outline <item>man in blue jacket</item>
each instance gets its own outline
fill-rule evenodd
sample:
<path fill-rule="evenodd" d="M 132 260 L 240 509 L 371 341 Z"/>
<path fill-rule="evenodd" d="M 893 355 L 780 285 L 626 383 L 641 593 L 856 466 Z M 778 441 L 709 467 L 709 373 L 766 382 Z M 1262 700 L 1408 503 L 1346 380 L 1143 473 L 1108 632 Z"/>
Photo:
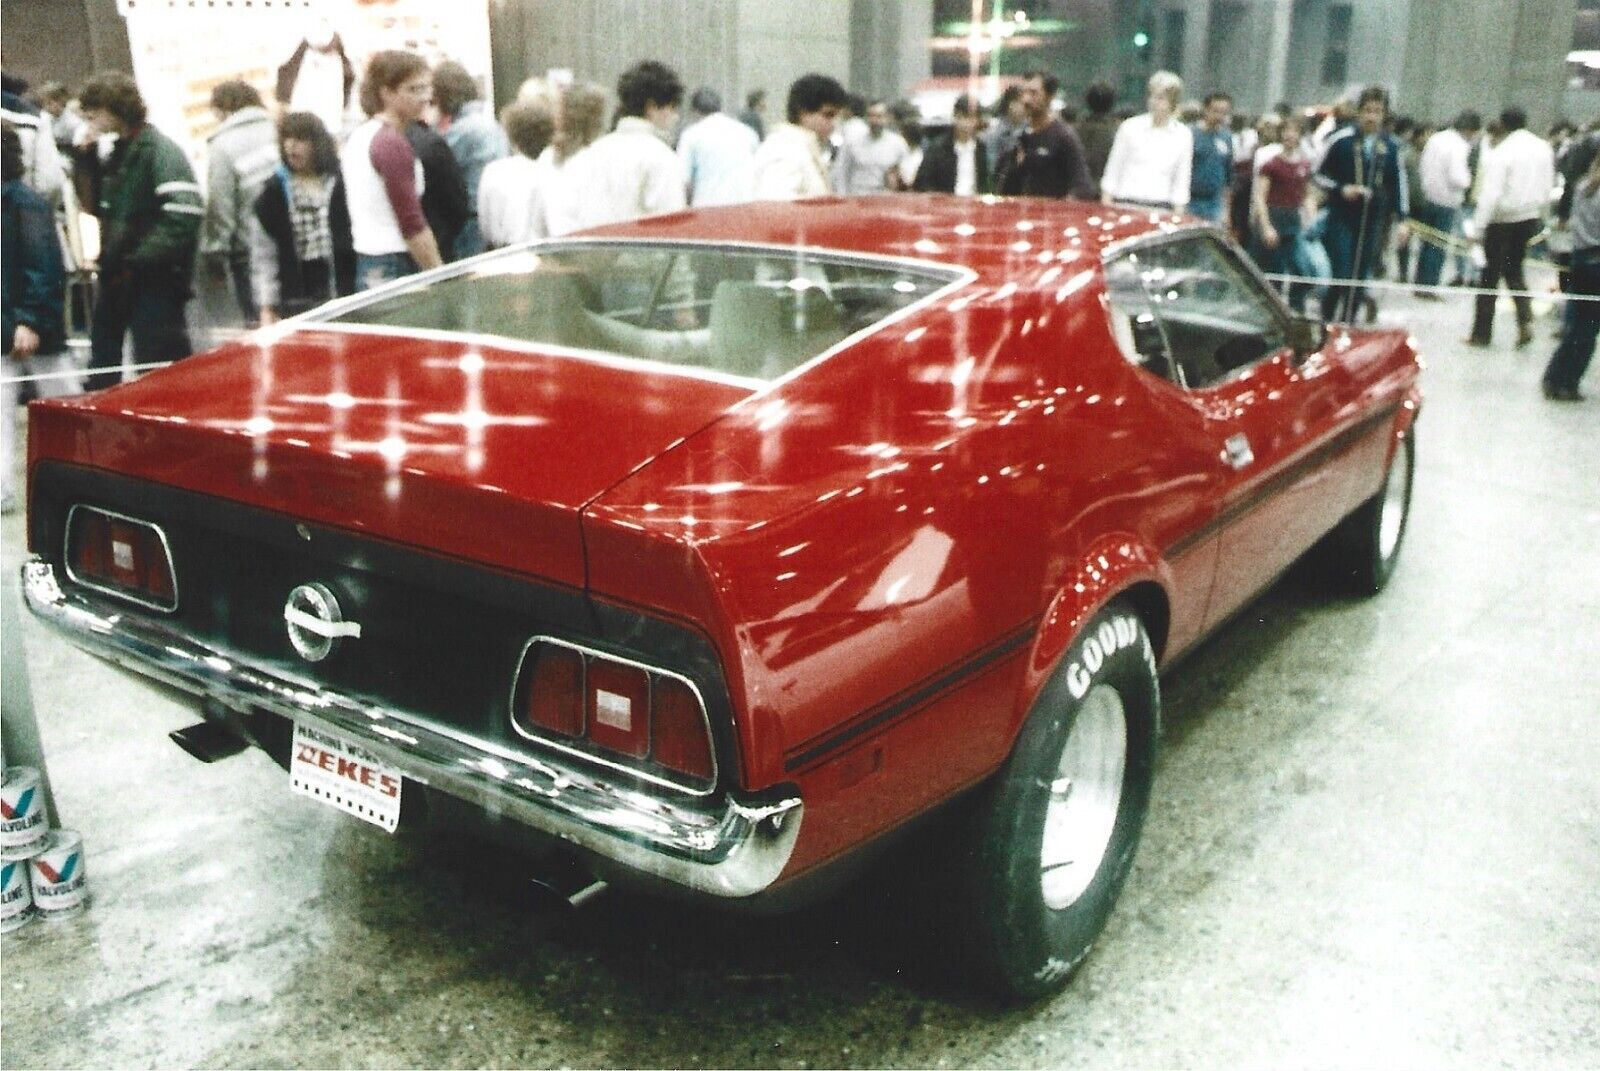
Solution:
<path fill-rule="evenodd" d="M 1331 265 L 1333 283 L 1323 296 L 1323 319 L 1350 322 L 1365 293 L 1359 283 L 1372 276 L 1379 265 L 1391 225 L 1408 217 L 1407 185 L 1402 172 L 1402 152 L 1397 140 L 1383 130 L 1388 110 L 1388 96 L 1385 90 L 1372 85 L 1359 96 L 1356 124 L 1339 129 L 1329 140 L 1315 180 L 1328 196 L 1328 216 L 1323 240 Z"/>
<path fill-rule="evenodd" d="M 34 392 L 44 398 L 80 391 L 78 377 L 64 346 L 64 272 L 53 212 L 47 202 L 24 182 L 24 155 L 19 135 L 7 122 L 0 133 L 0 167 L 3 171 L 3 217 L 0 232 L 0 307 L 4 307 L 0 343 L 4 345 L 0 382 L 0 472 L 3 477 L 3 512 L 10 513 L 17 505 L 13 451 L 20 377 L 33 377 Z"/>

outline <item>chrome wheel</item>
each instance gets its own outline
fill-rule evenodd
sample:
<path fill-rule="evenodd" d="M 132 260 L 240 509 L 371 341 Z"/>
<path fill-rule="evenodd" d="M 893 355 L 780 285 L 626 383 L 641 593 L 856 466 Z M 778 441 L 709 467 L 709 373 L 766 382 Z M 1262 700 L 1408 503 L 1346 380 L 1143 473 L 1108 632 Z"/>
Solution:
<path fill-rule="evenodd" d="M 1380 561 L 1387 562 L 1396 553 L 1404 528 L 1409 499 L 1411 480 L 1411 466 L 1409 462 L 1409 440 L 1402 440 L 1387 478 L 1380 508 L 1378 535 L 1378 548 Z"/>
<path fill-rule="evenodd" d="M 1128 746 L 1126 716 L 1121 695 L 1111 686 L 1097 684 L 1084 696 L 1057 763 L 1046 812 L 1040 854 L 1041 888 L 1045 905 L 1054 910 L 1066 909 L 1081 897 L 1097 873 L 1112 837 L 1121 803 Z"/>

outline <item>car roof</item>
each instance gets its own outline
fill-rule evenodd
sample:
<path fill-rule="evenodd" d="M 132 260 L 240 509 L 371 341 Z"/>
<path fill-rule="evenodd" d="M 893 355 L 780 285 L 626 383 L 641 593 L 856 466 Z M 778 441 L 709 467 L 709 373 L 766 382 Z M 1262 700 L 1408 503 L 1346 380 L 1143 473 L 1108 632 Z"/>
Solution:
<path fill-rule="evenodd" d="M 585 232 L 584 236 L 675 241 L 750 243 L 805 247 L 857 254 L 910 258 L 970 269 L 986 282 L 1013 281 L 1039 276 L 1022 268 L 1045 263 L 1068 251 L 1093 253 L 1096 260 L 1106 246 L 1191 225 L 1195 221 L 1175 213 L 1134 206 L 1039 198 L 961 197 L 947 195 L 897 194 L 865 197 L 828 197 L 789 202 L 763 202 L 690 210 L 642 219 Z"/>

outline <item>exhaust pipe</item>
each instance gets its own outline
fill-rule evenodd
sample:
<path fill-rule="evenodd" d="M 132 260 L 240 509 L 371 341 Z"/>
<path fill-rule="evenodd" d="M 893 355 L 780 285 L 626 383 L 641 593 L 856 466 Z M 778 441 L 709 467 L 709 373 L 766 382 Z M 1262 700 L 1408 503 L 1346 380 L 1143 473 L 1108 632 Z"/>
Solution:
<path fill-rule="evenodd" d="M 571 914 L 603 894 L 610 887 L 607 882 L 595 876 L 576 860 L 571 860 L 564 866 L 559 865 L 530 879 L 536 901 L 542 908 L 551 909 L 563 914 Z"/>
<path fill-rule="evenodd" d="M 571 893 L 567 897 L 567 901 L 571 908 L 575 910 L 582 907 L 591 900 L 603 894 L 609 887 L 608 883 L 603 880 L 595 878 L 586 886 Z"/>
<path fill-rule="evenodd" d="M 249 748 L 249 743 L 226 725 L 220 722 L 207 720 L 170 733 L 170 738 L 187 753 L 196 759 L 208 764 L 237 754 Z"/>

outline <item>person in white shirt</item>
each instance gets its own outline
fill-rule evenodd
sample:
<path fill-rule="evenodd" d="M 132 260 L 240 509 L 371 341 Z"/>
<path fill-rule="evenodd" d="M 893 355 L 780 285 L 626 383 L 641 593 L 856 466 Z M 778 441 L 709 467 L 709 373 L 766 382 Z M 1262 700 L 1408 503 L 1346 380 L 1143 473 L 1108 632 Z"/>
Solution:
<path fill-rule="evenodd" d="M 1473 224 L 1473 235 L 1481 235 L 1486 261 L 1475 309 L 1470 345 L 1487 346 L 1491 339 L 1497 287 L 1502 278 L 1513 292 L 1518 324 L 1517 346 L 1531 342 L 1532 309 L 1523 270 L 1527 245 L 1540 228 L 1543 215 L 1549 207 L 1555 183 L 1554 153 L 1548 142 L 1526 130 L 1526 114 L 1521 108 L 1513 106 L 1502 111 L 1500 120 L 1507 134 L 1495 148 L 1485 153 L 1480 166 L 1483 173 Z"/>
<path fill-rule="evenodd" d="M 905 137 L 888 127 L 889 113 L 887 105 L 882 100 L 873 100 L 866 106 L 864 127 L 846 137 L 834 167 L 834 188 L 840 195 L 869 195 L 889 192 L 899 187 L 897 169 L 909 151 Z"/>
<path fill-rule="evenodd" d="M 65 172 L 53 133 L 53 127 L 48 118 L 6 108 L 0 108 L 0 117 L 11 124 L 18 134 L 23 155 L 23 173 L 20 179 L 55 208 L 61 201 L 65 178 Z"/>
<path fill-rule="evenodd" d="M 677 123 L 684 88 L 675 71 L 656 61 L 642 61 L 624 72 L 618 80 L 618 117 L 614 129 L 588 147 L 576 172 L 581 193 L 577 206 L 578 226 L 585 228 L 678 211 L 686 206 L 685 182 L 679 159 L 664 139 Z"/>
<path fill-rule="evenodd" d="M 535 100 L 516 100 L 502 112 L 501 122 L 513 149 L 512 154 L 487 164 L 480 177 L 477 200 L 479 226 L 486 249 L 494 249 L 545 237 L 544 186 L 550 171 L 540 165 L 539 158 L 548 146 L 554 131 L 555 113 L 552 101 L 548 97 Z"/>
<path fill-rule="evenodd" d="M 363 109 L 372 117 L 353 132 L 341 151 L 341 170 L 350 214 L 352 237 L 357 259 L 357 288 L 364 291 L 420 270 L 430 270 L 443 264 L 435 236 L 420 205 L 425 183 L 422 167 L 404 133 L 409 124 L 418 120 L 432 101 L 432 70 L 420 55 L 405 50 L 382 50 L 370 57 L 360 93 Z"/>
<path fill-rule="evenodd" d="M 754 157 L 760 141 L 751 127 L 721 111 L 721 98 L 712 88 L 702 87 L 691 96 L 691 108 L 699 118 L 683 132 L 679 139 L 677 151 L 687 176 L 690 204 L 697 206 L 743 203 L 752 197 Z"/>
<path fill-rule="evenodd" d="M 518 100 L 525 103 L 553 100 L 556 115 L 555 130 L 550 144 L 540 155 L 543 225 L 539 228 L 545 236 L 558 237 L 568 234 L 579 227 L 578 206 L 587 193 L 582 184 L 586 179 L 584 154 L 602 133 L 608 100 L 603 89 L 590 82 L 577 82 L 558 91 L 542 80 L 531 80 L 519 90 Z"/>
<path fill-rule="evenodd" d="M 921 166 L 925 152 L 923 143 L 925 134 L 921 115 L 916 106 L 908 101 L 901 101 L 890 109 L 892 120 L 897 130 L 906 142 L 908 150 L 896 167 L 896 174 L 891 176 L 894 190 L 911 190 L 917 173 Z"/>
<path fill-rule="evenodd" d="M 1172 72 L 1161 71 L 1151 76 L 1147 88 L 1147 112 L 1127 119 L 1117 130 L 1101 183 L 1102 201 L 1131 203 L 1180 210 L 1189 203 L 1194 140 L 1191 129 L 1174 116 L 1182 93 L 1182 81 Z"/>
<path fill-rule="evenodd" d="M 1470 165 L 1471 143 L 1483 125 L 1477 112 L 1465 111 L 1456 117 L 1451 127 L 1434 133 L 1425 144 L 1418 164 L 1421 189 L 1423 194 L 1422 203 L 1413 207 L 1413 215 L 1417 222 L 1436 233 L 1424 233 L 1415 280 L 1419 287 L 1433 287 L 1439 284 L 1445 259 L 1444 240 L 1455 235 L 1465 197 L 1472 184 L 1472 173 Z M 1420 291 L 1417 296 L 1434 297 L 1429 291 Z"/>
<path fill-rule="evenodd" d="M 1353 100 L 1346 98 L 1336 101 L 1310 136 L 1312 160 L 1315 168 L 1320 168 L 1330 143 L 1340 131 L 1356 122 L 1357 118 L 1357 108 Z"/>
<path fill-rule="evenodd" d="M 791 85 L 787 103 L 787 122 L 776 126 L 758 149 L 755 160 L 755 197 L 762 200 L 785 200 L 828 195 L 831 191 L 822 147 L 831 137 L 840 112 L 848 103 L 848 94 L 836 79 L 815 73 L 802 76 Z"/>
<path fill-rule="evenodd" d="M 276 72 L 275 100 L 280 106 L 277 113 L 308 112 L 316 115 L 338 142 L 354 123 L 359 124 L 360 119 L 351 112 L 351 97 L 356 81 L 356 73 L 341 38 L 327 17 L 318 17 L 288 59 Z"/>

